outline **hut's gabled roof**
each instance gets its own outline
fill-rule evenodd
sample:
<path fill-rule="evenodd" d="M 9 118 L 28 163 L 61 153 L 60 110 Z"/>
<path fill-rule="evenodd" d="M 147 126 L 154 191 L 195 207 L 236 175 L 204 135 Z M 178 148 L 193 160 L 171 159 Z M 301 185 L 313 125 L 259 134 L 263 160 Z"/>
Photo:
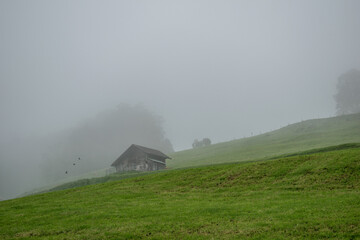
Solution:
<path fill-rule="evenodd" d="M 171 158 L 158 150 L 153 149 L 149 148 L 134 144 L 132 144 L 124 153 L 120 155 L 120 157 L 115 160 L 111 165 L 111 166 L 115 166 L 126 156 L 131 152 L 135 150 L 135 151 L 137 150 L 149 155 L 150 155 L 153 157 L 159 157 L 165 159 L 171 159 Z"/>
<path fill-rule="evenodd" d="M 161 157 L 165 159 L 171 159 L 171 158 L 158 150 L 153 149 L 145 147 L 138 145 L 133 144 L 133 146 L 134 146 L 139 149 L 145 153 L 149 154 L 149 155 Z"/>

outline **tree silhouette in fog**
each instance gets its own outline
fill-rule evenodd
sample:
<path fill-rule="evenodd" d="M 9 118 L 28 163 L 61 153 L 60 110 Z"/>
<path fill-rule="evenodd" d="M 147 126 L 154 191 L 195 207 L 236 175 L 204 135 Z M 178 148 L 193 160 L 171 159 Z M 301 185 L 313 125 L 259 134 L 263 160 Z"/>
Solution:
<path fill-rule="evenodd" d="M 123 104 L 114 109 L 102 112 L 95 117 L 83 122 L 76 127 L 61 133 L 51 139 L 48 149 L 43 155 L 42 171 L 46 179 L 53 180 L 61 179 L 64 175 L 64 172 L 69 170 L 68 167 L 75 165 L 74 159 L 81 159 L 77 156 L 82 156 L 81 160 L 86 159 L 71 170 L 71 175 L 76 175 L 92 171 L 109 167 L 112 162 L 127 148 L 133 143 L 157 149 L 166 153 L 173 152 L 173 148 L 171 142 L 165 138 L 165 134 L 162 126 L 163 122 L 161 117 L 153 113 L 141 105 L 131 105 Z"/>
<path fill-rule="evenodd" d="M 193 148 L 197 148 L 211 145 L 211 140 L 208 138 L 204 138 L 204 139 L 200 141 L 197 139 L 195 139 L 192 145 Z"/>
<path fill-rule="evenodd" d="M 337 115 L 356 113 L 360 112 L 360 70 L 353 69 L 341 75 L 338 79 L 337 88 L 337 92 L 335 96 Z"/>

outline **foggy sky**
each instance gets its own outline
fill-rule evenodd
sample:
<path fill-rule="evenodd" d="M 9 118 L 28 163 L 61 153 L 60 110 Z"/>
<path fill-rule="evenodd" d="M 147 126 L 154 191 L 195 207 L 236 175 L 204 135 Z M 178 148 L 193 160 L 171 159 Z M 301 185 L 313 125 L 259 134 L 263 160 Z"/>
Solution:
<path fill-rule="evenodd" d="M 163 117 L 166 134 L 176 150 L 190 148 L 194 139 L 208 137 L 214 142 L 230 140 L 275 129 L 288 124 L 311 118 L 334 116 L 335 108 L 333 97 L 338 76 L 352 68 L 360 68 L 360 1 L 332 0 L 302 1 L 225 1 L 183 1 L 96 1 L 0 0 L 0 143 L 38 135 L 45 135 L 69 128 L 84 120 L 121 103 L 142 104 Z"/>

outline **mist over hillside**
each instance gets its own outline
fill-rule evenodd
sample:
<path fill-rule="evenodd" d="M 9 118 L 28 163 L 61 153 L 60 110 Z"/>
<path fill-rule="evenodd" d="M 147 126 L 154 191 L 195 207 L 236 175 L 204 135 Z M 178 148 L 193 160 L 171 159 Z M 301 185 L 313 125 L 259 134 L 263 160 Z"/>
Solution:
<path fill-rule="evenodd" d="M 252 161 L 263 159 L 296 152 L 307 151 L 316 148 L 322 148 L 330 146 L 348 143 L 360 143 L 360 113 L 355 114 L 345 115 L 330 118 L 314 119 L 307 120 L 292 124 L 279 129 L 254 136 L 211 145 L 211 146 L 176 152 L 170 155 L 175 160 L 167 162 L 170 168 L 179 168 L 222 163 Z"/>
<path fill-rule="evenodd" d="M 47 137 L 24 139 L 0 145 L 2 158 L 0 172 L 1 179 L 0 184 L 2 194 L 7 197 L 22 193 L 35 187 L 39 187 L 70 176 L 77 176 L 92 171 L 104 168 L 109 168 L 112 162 L 127 148 L 134 143 L 158 149 L 166 153 L 170 153 L 174 151 L 171 143 L 165 136 L 163 128 L 163 121 L 161 117 L 151 112 L 141 105 L 130 106 L 132 105 L 123 104 L 114 109 L 105 111 L 92 118 L 77 125 L 72 128 Z"/>
<path fill-rule="evenodd" d="M 0 197 L 5 198 L 55 180 L 107 166 L 132 142 L 166 151 L 190 149 L 194 140 L 208 138 L 214 144 L 268 132 L 302 120 L 331 117 L 336 113 L 350 113 L 360 105 L 348 109 L 348 96 L 359 91 L 352 84 L 348 85 L 348 77 L 359 76 L 359 72 L 349 69 L 360 69 L 360 0 L 249 1 L 185 0 L 178 1 L 154 0 L 150 1 L 86 0 L 30 1 L 0 1 Z M 119 103 L 127 103 L 131 106 L 113 110 Z M 335 93 L 340 89 L 352 89 Z"/>

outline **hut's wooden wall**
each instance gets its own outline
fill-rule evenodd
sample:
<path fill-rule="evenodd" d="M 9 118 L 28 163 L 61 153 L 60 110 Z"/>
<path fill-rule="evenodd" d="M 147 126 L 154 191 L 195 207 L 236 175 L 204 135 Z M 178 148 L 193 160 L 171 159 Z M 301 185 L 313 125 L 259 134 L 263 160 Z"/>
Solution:
<path fill-rule="evenodd" d="M 128 171 L 134 171 L 132 170 L 139 171 L 153 171 L 163 169 L 166 167 L 165 163 L 164 159 L 157 160 L 163 162 L 164 162 L 164 164 L 159 163 L 151 160 L 147 155 L 142 152 L 138 151 L 134 151 L 130 153 L 129 153 L 127 157 L 122 160 L 119 165 L 116 166 L 116 170 L 117 172 Z"/>

